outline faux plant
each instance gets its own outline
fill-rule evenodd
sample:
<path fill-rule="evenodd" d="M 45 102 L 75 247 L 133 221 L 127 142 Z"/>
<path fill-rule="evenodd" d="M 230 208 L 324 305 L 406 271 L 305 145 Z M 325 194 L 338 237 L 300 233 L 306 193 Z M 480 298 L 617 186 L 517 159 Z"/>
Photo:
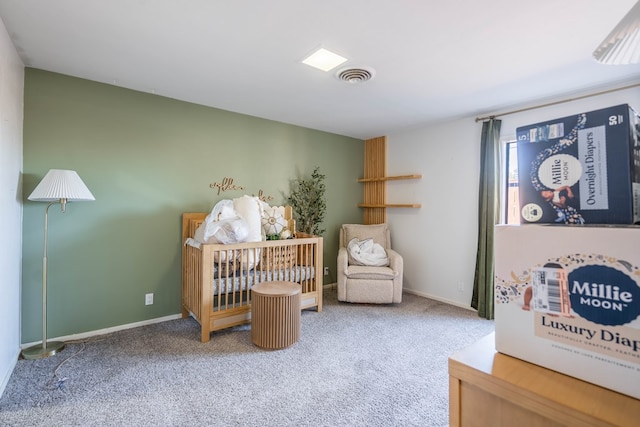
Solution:
<path fill-rule="evenodd" d="M 291 193 L 287 201 L 292 207 L 297 229 L 302 232 L 315 235 L 320 235 L 324 233 L 325 229 L 320 228 L 324 219 L 326 209 L 324 175 L 320 173 L 319 167 L 316 167 L 311 175 L 310 179 L 299 178 L 291 181 Z"/>

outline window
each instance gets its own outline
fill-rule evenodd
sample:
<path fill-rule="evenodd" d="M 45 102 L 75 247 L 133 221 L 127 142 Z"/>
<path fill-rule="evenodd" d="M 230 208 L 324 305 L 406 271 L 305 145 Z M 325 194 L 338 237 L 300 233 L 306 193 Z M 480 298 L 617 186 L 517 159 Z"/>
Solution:
<path fill-rule="evenodd" d="M 505 201 L 502 206 L 503 216 L 502 222 L 508 224 L 520 224 L 519 190 L 518 185 L 518 171 L 517 148 L 517 142 L 514 140 L 504 142 L 504 163 L 506 167 L 502 175 L 504 195 L 501 199 Z"/>

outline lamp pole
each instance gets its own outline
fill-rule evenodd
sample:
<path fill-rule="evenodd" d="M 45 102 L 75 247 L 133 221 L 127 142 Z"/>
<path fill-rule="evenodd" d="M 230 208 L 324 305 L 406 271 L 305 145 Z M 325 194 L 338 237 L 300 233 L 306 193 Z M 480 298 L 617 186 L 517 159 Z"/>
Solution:
<path fill-rule="evenodd" d="M 47 251 L 48 229 L 48 209 L 54 204 L 60 203 L 62 212 L 64 213 L 67 199 L 61 199 L 58 201 L 50 202 L 45 209 L 44 230 L 44 245 L 42 265 L 43 272 L 42 279 L 42 292 L 43 296 L 42 307 L 42 344 L 32 346 L 22 351 L 22 356 L 26 359 L 37 359 L 51 356 L 64 349 L 66 343 L 58 341 L 47 342 Z"/>

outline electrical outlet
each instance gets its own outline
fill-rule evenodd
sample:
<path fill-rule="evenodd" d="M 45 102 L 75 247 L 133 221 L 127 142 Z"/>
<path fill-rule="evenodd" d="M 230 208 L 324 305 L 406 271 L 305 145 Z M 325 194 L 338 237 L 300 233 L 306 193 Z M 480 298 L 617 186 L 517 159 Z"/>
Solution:
<path fill-rule="evenodd" d="M 154 298 L 154 294 L 152 293 L 149 293 L 145 294 L 145 305 L 152 305 L 153 303 Z"/>
<path fill-rule="evenodd" d="M 462 282 L 458 282 L 458 289 L 457 287 L 458 292 L 464 292 L 464 283 Z"/>
<path fill-rule="evenodd" d="M 329 267 L 324 267 L 324 275 L 327 276 L 329 275 Z"/>

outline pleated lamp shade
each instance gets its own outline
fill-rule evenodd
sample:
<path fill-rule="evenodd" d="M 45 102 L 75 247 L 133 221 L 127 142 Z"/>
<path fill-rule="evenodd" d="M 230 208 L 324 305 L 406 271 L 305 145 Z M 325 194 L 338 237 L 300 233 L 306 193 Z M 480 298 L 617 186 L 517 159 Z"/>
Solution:
<path fill-rule="evenodd" d="M 620 22 L 593 53 L 594 58 L 599 62 L 604 64 L 617 65 L 633 64 L 640 63 L 640 0 L 625 16 Z"/>
<path fill-rule="evenodd" d="M 76 172 L 71 170 L 67 170 L 51 169 L 33 191 L 27 199 L 34 201 L 54 202 L 64 198 L 67 201 L 94 201 L 95 198 Z"/>

